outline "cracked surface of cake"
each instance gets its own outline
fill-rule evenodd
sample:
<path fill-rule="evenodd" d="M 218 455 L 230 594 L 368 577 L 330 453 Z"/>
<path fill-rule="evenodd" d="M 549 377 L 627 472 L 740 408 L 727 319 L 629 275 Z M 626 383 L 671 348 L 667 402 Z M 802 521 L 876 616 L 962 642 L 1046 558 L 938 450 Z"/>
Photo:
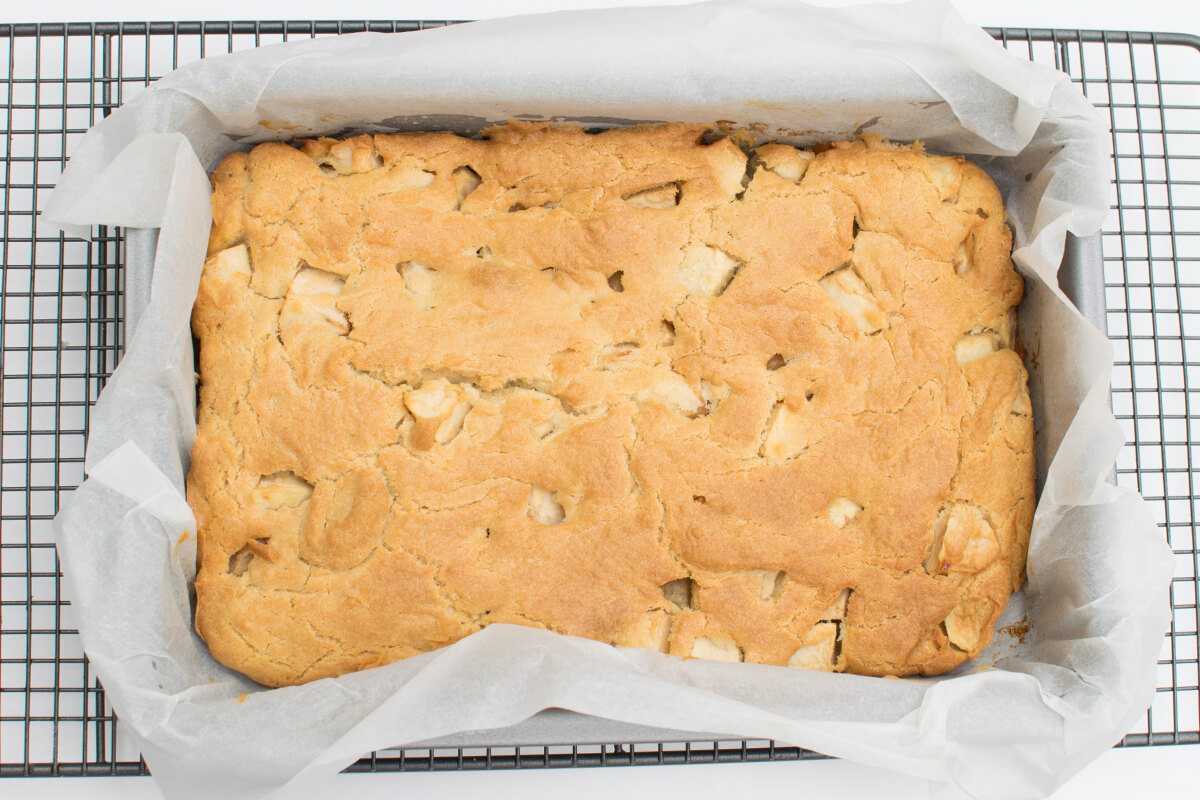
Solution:
<path fill-rule="evenodd" d="M 575 127 L 512 123 L 472 140 L 443 132 L 267 144 L 227 157 L 213 175 L 214 224 L 192 324 L 201 343 L 198 433 L 187 487 L 200 535 L 196 627 L 218 660 L 268 686 L 293 684 L 379 665 L 452 643 L 490 623 L 513 623 L 683 656 L 881 675 L 940 674 L 980 652 L 1010 594 L 1021 586 L 1034 503 L 1032 414 L 1022 360 L 1012 348 L 1022 283 L 1013 268 L 1000 194 L 985 173 L 967 161 L 873 140 L 835 143 L 809 152 L 769 143 L 747 155 L 727 138 L 707 143 L 704 126 L 666 124 L 588 134 Z"/>

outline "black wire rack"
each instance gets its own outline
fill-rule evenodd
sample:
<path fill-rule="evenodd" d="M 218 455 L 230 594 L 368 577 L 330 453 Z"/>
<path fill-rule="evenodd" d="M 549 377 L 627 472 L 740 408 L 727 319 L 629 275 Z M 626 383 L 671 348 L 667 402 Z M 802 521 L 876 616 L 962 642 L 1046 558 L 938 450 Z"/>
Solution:
<path fill-rule="evenodd" d="M 0 776 L 130 775 L 147 772 L 84 657 L 68 603 L 63 598 L 51 524 L 62 497 L 81 482 L 89 410 L 122 353 L 125 340 L 124 232 L 99 226 L 87 240 L 39 232 L 37 217 L 73 149 L 86 130 L 161 75 L 194 59 L 287 40 L 362 31 L 400 32 L 440 26 L 444 22 L 168 22 L 0 25 L 0 115 L 3 218 L 0 245 Z M 1117 481 L 1143 492 L 1176 556 L 1171 629 L 1161 648 L 1157 697 L 1140 724 L 1123 739 L 1123 746 L 1200 743 L 1200 676 L 1198 672 L 1198 568 L 1196 484 L 1200 482 L 1200 221 L 1200 39 L 1188 35 L 1066 30 L 997 29 L 990 32 L 1012 51 L 1066 71 L 1112 124 L 1111 213 L 1102 233 L 1102 281 L 1108 330 L 1118 354 L 1111 401 L 1129 442 L 1117 463 Z M 819 754 L 766 741 L 735 740 L 381 750 L 356 762 L 348 771 L 441 770 L 690 763 L 820 758 Z"/>

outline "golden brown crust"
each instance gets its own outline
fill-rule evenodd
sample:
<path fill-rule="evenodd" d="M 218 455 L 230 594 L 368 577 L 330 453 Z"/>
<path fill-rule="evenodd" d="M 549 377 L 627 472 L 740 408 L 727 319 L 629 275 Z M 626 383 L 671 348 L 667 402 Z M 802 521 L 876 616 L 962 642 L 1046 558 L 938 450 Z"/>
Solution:
<path fill-rule="evenodd" d="M 202 344 L 199 428 L 187 489 L 202 541 L 196 625 L 217 659 L 267 685 L 293 684 L 388 662 L 453 642 L 491 622 L 515 623 L 673 654 L 883 675 L 938 674 L 979 653 L 1023 571 L 1034 498 L 1031 415 L 1024 367 L 1011 348 L 1022 283 L 1012 268 L 1001 197 L 984 172 L 966 162 L 872 140 L 837 143 L 816 155 L 773 143 L 748 158 L 727 139 L 703 145 L 703 127 L 674 124 L 588 134 L 570 126 L 511 124 L 472 140 L 448 134 L 383 135 L 263 146 L 227 158 L 214 173 L 214 227 L 192 325 Z"/>

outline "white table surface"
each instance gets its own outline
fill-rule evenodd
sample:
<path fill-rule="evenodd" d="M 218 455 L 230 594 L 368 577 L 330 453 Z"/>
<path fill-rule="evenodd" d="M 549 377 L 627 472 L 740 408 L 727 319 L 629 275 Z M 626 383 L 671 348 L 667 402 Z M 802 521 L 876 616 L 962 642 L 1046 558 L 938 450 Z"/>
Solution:
<path fill-rule="evenodd" d="M 289 792 L 286 800 L 324 800 L 331 796 L 351 796 L 359 800 L 399 797 L 478 798 L 532 800 L 555 797 L 591 798 L 673 796 L 690 798 L 779 798 L 794 797 L 887 798 L 891 800 L 922 800 L 930 795 L 924 782 L 844 761 L 830 760 L 800 763 L 783 762 L 651 767 L 342 775 Z M 5 4 L 3 22 L 146 20 L 313 19 L 473 19 L 574 8 L 682 4 L 679 0 L 442 0 L 359 0 L 346 7 L 325 0 L 177 0 L 168 4 L 158 0 L 42 0 L 36 3 Z M 951 0 L 967 18 L 981 25 L 1170 31 L 1200 34 L 1200 0 Z M 1111 798 L 1200 798 L 1200 745 L 1117 749 L 1106 753 L 1053 795 L 1054 800 L 1107 800 Z M 143 778 L 40 778 L 0 780 L 0 793 L 6 800 L 80 798 L 87 800 L 147 800 L 161 796 L 152 780 Z M 848 0 L 809 0 L 828 6 L 852 5 Z"/>

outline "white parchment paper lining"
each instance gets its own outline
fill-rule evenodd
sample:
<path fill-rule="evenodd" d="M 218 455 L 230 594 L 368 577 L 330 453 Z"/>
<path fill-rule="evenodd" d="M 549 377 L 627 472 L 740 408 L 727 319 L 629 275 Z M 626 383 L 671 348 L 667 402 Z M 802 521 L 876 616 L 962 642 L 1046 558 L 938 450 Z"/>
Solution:
<path fill-rule="evenodd" d="M 85 484 L 66 501 L 56 521 L 63 570 L 84 646 L 128 733 L 134 736 L 167 798 L 260 797 L 296 781 L 333 772 L 369 751 L 466 730 L 507 726 L 551 706 L 646 725 L 771 739 L 928 778 L 939 795 L 1013 799 L 1044 796 L 1129 730 L 1150 702 L 1156 682 L 1155 662 L 1169 618 L 1167 594 L 1173 559 L 1140 496 L 1106 483 L 1123 438 L 1107 404 L 1112 355 L 1107 339 L 1083 319 L 1056 287 L 1065 235 L 1097 232 L 1108 210 L 1106 133 L 1096 114 L 1063 75 L 1009 56 L 939 0 L 835 10 L 763 0 L 511 18 L 415 34 L 366 34 L 291 43 L 189 65 L 137 95 L 81 141 L 41 219 L 75 233 L 97 223 L 161 229 L 153 271 L 129 268 L 129 296 L 148 297 L 123 359 L 92 412 Z M 643 120 L 724 121 L 800 145 L 868 129 L 899 140 L 921 139 L 934 151 L 968 153 L 993 174 L 1005 193 L 1027 291 L 1022 310 L 1023 338 L 1031 356 L 1042 491 L 1030 549 L 1028 586 L 1012 602 L 1001 625 L 1026 616 L 1032 629 L 1022 641 L 1002 634 L 976 663 L 940 680 L 901 681 L 675 659 L 512 626 L 495 626 L 441 651 L 338 679 L 267 691 L 213 662 L 192 628 L 187 585 L 194 572 L 195 524 L 182 493 L 195 422 L 189 318 L 210 226 L 207 173 L 225 153 L 259 141 L 322 133 L 452 128 L 467 133 L 514 116 L 607 125 Z"/>

